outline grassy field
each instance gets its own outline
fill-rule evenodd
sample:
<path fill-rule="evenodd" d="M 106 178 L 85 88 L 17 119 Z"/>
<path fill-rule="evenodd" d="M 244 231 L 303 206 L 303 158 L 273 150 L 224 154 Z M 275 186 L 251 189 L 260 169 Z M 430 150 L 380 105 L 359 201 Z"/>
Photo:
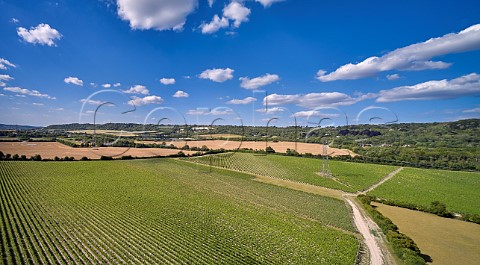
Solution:
<path fill-rule="evenodd" d="M 370 195 L 405 203 L 410 203 L 427 207 L 434 201 L 439 201 L 445 203 L 448 210 L 461 213 L 465 213 L 480 214 L 480 173 L 424 169 L 406 168 L 398 174 L 368 194 Z"/>
<path fill-rule="evenodd" d="M 189 158 L 189 161 L 231 169 L 256 175 L 266 176 L 297 181 L 320 186 L 352 192 L 365 189 L 382 179 L 386 175 L 397 168 L 396 167 L 370 164 L 354 163 L 329 160 L 329 166 L 335 180 L 318 174 L 322 168 L 322 160 L 318 159 L 272 155 L 262 156 L 246 153 L 231 153 L 212 156 Z"/>
<path fill-rule="evenodd" d="M 151 159 L 128 161 L 53 162 L 0 162 L 1 230 L 1 258 L 4 264 L 47 263 L 97 263 L 214 264 L 353 264 L 358 250 L 358 243 L 348 211 L 343 201 L 319 196 L 253 181 L 250 175 L 218 169 L 209 172 L 207 167 L 170 159 Z"/>
<path fill-rule="evenodd" d="M 379 212 L 393 221 L 399 227 L 399 231 L 409 236 L 416 242 L 423 254 L 430 256 L 432 260 L 432 265 L 444 265 L 454 264 L 459 265 L 476 264 L 480 259 L 480 229 L 479 225 L 458 220 L 439 217 L 435 215 L 387 205 L 379 204 L 374 204 Z"/>

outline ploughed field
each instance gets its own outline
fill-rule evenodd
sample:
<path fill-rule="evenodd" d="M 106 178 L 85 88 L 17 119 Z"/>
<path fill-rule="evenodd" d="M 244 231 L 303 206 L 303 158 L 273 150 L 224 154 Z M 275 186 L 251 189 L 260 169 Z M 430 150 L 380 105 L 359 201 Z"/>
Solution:
<path fill-rule="evenodd" d="M 104 263 L 123 264 L 127 263 L 182 264 L 190 263 L 203 264 L 354 264 L 359 244 L 347 207 L 343 201 L 319 196 L 253 181 L 253 176 L 235 172 L 193 164 L 171 159 L 147 159 L 126 161 L 46 162 L 0 162 L 1 230 L 1 259 L 4 264 L 88 263 L 93 264 Z"/>

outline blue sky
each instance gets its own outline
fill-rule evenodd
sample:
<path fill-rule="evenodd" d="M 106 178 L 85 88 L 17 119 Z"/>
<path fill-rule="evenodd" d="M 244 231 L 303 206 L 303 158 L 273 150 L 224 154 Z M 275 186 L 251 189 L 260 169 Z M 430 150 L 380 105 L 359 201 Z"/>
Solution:
<path fill-rule="evenodd" d="M 264 125 L 271 117 L 274 125 L 314 124 L 324 119 L 323 124 L 409 122 L 447 121 L 480 117 L 480 3 L 476 1 L 335 1 L 252 0 L 248 1 L 171 0 L 29 1 L 0 0 L 0 123 L 42 125 L 80 122 L 85 123 L 108 122 Z"/>

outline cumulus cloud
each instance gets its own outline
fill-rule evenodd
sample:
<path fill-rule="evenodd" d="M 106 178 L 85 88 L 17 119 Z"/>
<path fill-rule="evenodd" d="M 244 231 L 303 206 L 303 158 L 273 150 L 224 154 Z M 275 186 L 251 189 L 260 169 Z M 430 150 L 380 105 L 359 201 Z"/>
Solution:
<path fill-rule="evenodd" d="M 73 84 L 79 86 L 83 86 L 83 81 L 80 79 L 76 77 L 68 77 L 64 79 L 64 82 L 68 84 Z"/>
<path fill-rule="evenodd" d="M 274 108 L 269 108 L 265 109 L 265 108 L 255 110 L 257 111 L 255 112 L 260 112 L 266 114 L 273 114 L 281 112 L 284 112 L 285 110 L 284 108 L 280 107 L 272 107 Z"/>
<path fill-rule="evenodd" d="M 56 45 L 54 40 L 59 40 L 63 37 L 57 30 L 50 27 L 50 25 L 42 23 L 35 27 L 31 27 L 29 31 L 28 29 L 21 27 L 17 28 L 17 34 L 25 41 L 29 43 L 36 44 L 52 46 Z"/>
<path fill-rule="evenodd" d="M 302 94 L 290 95 L 284 95 L 272 94 L 265 97 L 263 103 L 272 106 L 292 104 L 303 107 L 307 108 L 312 109 L 319 107 L 338 106 L 344 106 L 351 105 L 364 100 L 373 98 L 377 95 L 371 93 L 358 96 L 354 98 L 350 96 L 343 93 L 337 92 L 325 92 L 323 93 L 312 93 L 301 95 Z"/>
<path fill-rule="evenodd" d="M 10 67 L 16 68 L 16 65 L 15 65 L 7 60 L 3 58 L 0 58 L 0 69 L 3 70 L 7 70 L 9 66 Z"/>
<path fill-rule="evenodd" d="M 397 74 L 390 74 L 392 75 L 388 75 L 386 76 L 388 80 L 392 81 L 395 80 L 399 79 L 401 77 Z"/>
<path fill-rule="evenodd" d="M 162 78 L 158 81 L 164 85 L 171 85 L 175 84 L 176 80 L 173 78 Z"/>
<path fill-rule="evenodd" d="M 480 108 L 475 108 L 471 109 L 468 109 L 463 111 L 463 113 L 480 113 Z"/>
<path fill-rule="evenodd" d="M 99 86 L 95 83 L 91 82 L 90 85 L 90 86 L 95 87 Z"/>
<path fill-rule="evenodd" d="M 457 53 L 480 49 L 480 24 L 479 23 L 457 33 L 447 34 L 441 37 L 430 39 L 424 42 L 414 44 L 401 48 L 395 50 L 380 57 L 373 56 L 359 63 L 354 64 L 350 63 L 342 66 L 328 74 L 323 70 L 317 71 L 317 79 L 323 82 L 338 80 L 347 80 L 358 79 L 373 76 L 380 72 L 392 70 L 410 71 L 432 69 L 441 69 L 448 68 L 451 64 L 439 61 L 431 61 L 432 58 L 453 53 Z"/>
<path fill-rule="evenodd" d="M 261 4 L 266 8 L 272 5 L 273 3 L 285 1 L 283 0 L 255 0 L 255 2 L 259 2 Z"/>
<path fill-rule="evenodd" d="M 111 86 L 111 84 L 107 83 L 105 84 L 103 84 L 102 87 L 106 88 L 110 88 Z"/>
<path fill-rule="evenodd" d="M 176 91 L 174 95 L 173 96 L 173 97 L 178 98 L 188 98 L 189 96 L 189 94 L 183 91 L 179 90 L 180 91 Z"/>
<path fill-rule="evenodd" d="M 128 104 L 136 106 L 140 106 L 152 104 L 159 104 L 163 103 L 164 100 L 159 96 L 152 95 L 150 96 L 146 96 L 143 98 L 137 97 L 135 96 L 131 98 L 133 99 L 129 101 Z"/>
<path fill-rule="evenodd" d="M 46 98 L 51 99 L 57 99 L 54 97 L 52 97 L 47 94 L 43 94 L 36 90 L 22 89 L 24 88 L 16 87 L 6 87 L 2 90 L 9 91 L 15 93 L 16 93 L 21 96 L 25 96 L 26 95 L 30 96 Z"/>
<path fill-rule="evenodd" d="M 149 90 L 144 86 L 140 85 L 134 85 L 136 86 L 132 86 L 130 89 L 126 90 L 122 90 L 122 92 L 130 94 L 140 94 L 147 95 L 149 94 Z"/>
<path fill-rule="evenodd" d="M 121 83 L 117 83 L 113 84 L 114 87 L 118 87 L 121 86 Z"/>
<path fill-rule="evenodd" d="M 447 79 L 439 80 L 429 81 L 411 86 L 402 86 L 387 90 L 380 91 L 379 96 L 376 101 L 379 102 L 391 102 L 409 100 L 428 100 L 449 99 L 472 95 L 480 95 L 480 74 L 472 73 L 450 80 L 445 80 Z"/>
<path fill-rule="evenodd" d="M 270 84 L 279 80 L 280 79 L 278 75 L 274 74 L 268 74 L 268 73 L 263 76 L 258 77 L 251 79 L 247 77 L 242 77 L 238 80 L 241 80 L 241 87 L 247 89 L 256 89 L 263 86 Z"/>
<path fill-rule="evenodd" d="M 121 19 L 129 22 L 132 29 L 139 29 L 143 30 L 147 29 L 164 30 L 182 30 L 188 15 L 194 11 L 198 4 L 198 0 L 117 0 L 117 4 L 118 8 L 117 12 Z"/>
<path fill-rule="evenodd" d="M 81 99 L 80 102 L 83 103 L 89 104 L 92 105 L 100 105 L 107 102 L 104 101 L 96 100 L 87 99 L 89 100 L 85 99 Z"/>
<path fill-rule="evenodd" d="M 227 102 L 227 104 L 232 104 L 236 105 L 249 104 L 256 101 L 256 98 L 251 97 L 247 97 L 243 99 L 233 99 Z"/>
<path fill-rule="evenodd" d="M 1 87 L 6 86 L 6 83 L 2 81 L 8 81 L 13 80 L 13 77 L 10 76 L 5 74 L 1 74 L 3 75 L 0 75 L 0 85 Z"/>
<path fill-rule="evenodd" d="M 243 22 L 249 21 L 248 20 L 248 16 L 250 15 L 251 11 L 243 5 L 243 3 L 233 1 L 223 9 L 223 16 L 234 21 L 234 27 L 238 28 L 241 24 Z"/>
<path fill-rule="evenodd" d="M 215 1 L 216 0 L 208 0 L 209 7 L 212 7 Z"/>
<path fill-rule="evenodd" d="M 234 70 L 229 68 L 222 69 L 220 68 L 217 68 L 213 69 L 208 69 L 202 72 L 199 76 L 200 78 L 205 79 L 209 79 L 215 82 L 224 82 L 228 80 L 233 78 L 233 74 Z"/>
<path fill-rule="evenodd" d="M 332 118 L 339 117 L 339 114 L 324 113 L 319 110 L 309 110 L 305 111 L 300 111 L 295 113 L 294 116 L 298 118 L 311 118 L 315 117 Z"/>
<path fill-rule="evenodd" d="M 221 18 L 220 19 L 218 15 L 214 15 L 214 16 L 211 22 L 209 23 L 204 23 L 200 25 L 201 30 L 203 34 L 212 34 L 216 32 L 222 28 L 228 27 L 229 26 L 229 22 L 227 18 L 223 17 Z"/>
<path fill-rule="evenodd" d="M 232 109 L 225 107 L 217 107 L 219 108 L 209 109 L 201 108 L 190 110 L 187 111 L 187 115 L 192 115 L 196 116 L 203 115 L 212 115 L 216 116 L 225 115 L 229 115 L 234 114 L 234 111 Z"/>

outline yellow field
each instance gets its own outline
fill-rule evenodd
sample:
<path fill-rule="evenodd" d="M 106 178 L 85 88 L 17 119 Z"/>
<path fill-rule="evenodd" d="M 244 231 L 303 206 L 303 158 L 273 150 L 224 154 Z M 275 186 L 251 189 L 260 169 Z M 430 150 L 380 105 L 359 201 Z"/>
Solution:
<path fill-rule="evenodd" d="M 181 150 L 172 149 L 150 148 L 137 148 L 115 147 L 83 148 L 74 148 L 55 142 L 0 142 L 0 150 L 5 154 L 9 153 L 10 154 L 26 155 L 28 157 L 39 154 L 44 158 L 52 159 L 56 156 L 62 158 L 66 156 L 72 156 L 77 160 L 85 156 L 91 159 L 97 159 L 102 156 L 108 156 L 117 157 L 130 155 L 136 157 L 168 156 L 169 155 L 176 154 Z M 186 154 L 193 154 L 193 151 L 182 151 Z"/>
<path fill-rule="evenodd" d="M 477 264 L 480 260 L 480 225 L 452 219 L 444 218 L 431 214 L 402 208 L 375 203 L 372 205 L 377 206 L 377 210 L 385 216 L 391 219 L 398 227 L 400 231 L 413 239 L 419 247 L 422 253 L 431 257 L 433 261 L 432 265 L 454 264 L 458 265 L 467 264 Z"/>

